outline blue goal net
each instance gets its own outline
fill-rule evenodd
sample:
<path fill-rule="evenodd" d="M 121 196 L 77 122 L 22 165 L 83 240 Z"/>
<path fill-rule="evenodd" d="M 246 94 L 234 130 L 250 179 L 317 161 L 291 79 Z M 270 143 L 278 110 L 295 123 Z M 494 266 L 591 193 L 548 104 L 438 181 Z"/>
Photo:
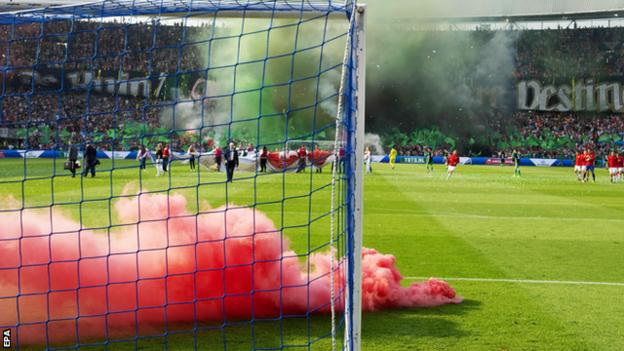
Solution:
<path fill-rule="evenodd" d="M 112 0 L 0 14 L 0 291 L 0 326 L 5 347 L 18 350 L 121 350 L 134 349 L 313 350 L 358 349 L 359 328 L 361 171 L 363 128 L 361 90 L 362 79 L 362 10 L 354 1 L 270 0 Z"/>

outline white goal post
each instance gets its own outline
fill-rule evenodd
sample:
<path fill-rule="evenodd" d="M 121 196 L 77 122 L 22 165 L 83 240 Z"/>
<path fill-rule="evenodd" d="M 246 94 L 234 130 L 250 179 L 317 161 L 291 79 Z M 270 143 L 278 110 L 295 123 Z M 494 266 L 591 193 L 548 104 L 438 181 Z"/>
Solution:
<path fill-rule="evenodd" d="M 353 236 L 353 271 L 348 275 L 354 279 L 348 292 L 353 294 L 351 309 L 347 309 L 347 327 L 349 333 L 346 339 L 347 345 L 346 349 L 350 351 L 360 351 L 362 340 L 361 336 L 362 318 L 362 255 L 363 233 L 363 199 L 364 165 L 365 115 L 366 59 L 366 6 L 362 4 L 357 6 L 355 14 L 355 28 L 356 38 L 354 44 L 357 67 L 356 71 L 357 87 L 356 101 L 355 128 L 356 147 L 355 154 L 355 174 L 353 214 L 354 219 Z"/>

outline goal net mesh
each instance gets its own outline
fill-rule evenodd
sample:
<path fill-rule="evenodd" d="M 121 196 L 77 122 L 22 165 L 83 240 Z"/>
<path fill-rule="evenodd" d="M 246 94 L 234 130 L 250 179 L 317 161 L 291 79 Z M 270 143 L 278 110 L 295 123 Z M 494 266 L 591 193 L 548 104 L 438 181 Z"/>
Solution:
<path fill-rule="evenodd" d="M 323 350 L 347 347 L 353 256 L 355 137 L 357 40 L 352 15 L 355 4 L 351 1 L 267 0 L 115 0 L 0 14 L 0 157 L 4 166 L 0 176 L 0 329 L 9 333 L 15 349 L 50 349 L 118 350 L 132 349 Z"/>

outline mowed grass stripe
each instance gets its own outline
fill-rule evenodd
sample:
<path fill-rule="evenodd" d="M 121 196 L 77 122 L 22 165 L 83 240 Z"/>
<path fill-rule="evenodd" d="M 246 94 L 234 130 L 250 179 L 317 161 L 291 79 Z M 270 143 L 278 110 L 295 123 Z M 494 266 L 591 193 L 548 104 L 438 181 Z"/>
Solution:
<path fill-rule="evenodd" d="M 441 264 L 431 266 L 432 271 L 445 272 L 437 276 L 449 276 L 472 277 L 477 276 L 500 277 L 523 277 L 541 279 L 571 278 L 571 280 L 596 279 L 607 281 L 622 281 L 622 265 L 613 267 L 619 260 L 620 245 L 622 236 L 617 225 L 608 226 L 598 237 L 605 236 L 613 239 L 595 243 L 586 233 L 587 225 L 560 226 L 561 222 L 553 218 L 553 226 L 547 231 L 538 232 L 540 227 L 530 221 L 509 222 L 496 216 L 513 213 L 514 207 L 505 207 L 506 211 L 497 211 L 485 220 L 478 220 L 462 212 L 467 204 L 461 204 L 451 217 L 446 217 L 442 222 L 449 232 L 466 240 L 491 261 L 497 269 L 503 271 L 503 275 L 475 274 L 480 271 L 473 266 L 466 274 L 454 274 L 458 270 L 454 265 L 456 261 L 443 252 L 439 252 Z M 477 187 L 472 183 L 477 171 L 481 172 L 482 183 L 488 185 L 498 182 L 508 182 L 510 175 L 504 175 L 505 179 L 499 174 L 490 175 L 490 170 L 496 171 L 497 167 L 462 167 L 460 171 L 472 172 L 469 185 L 466 177 L 456 177 L 444 185 L 440 185 L 442 175 L 438 173 L 432 177 L 426 177 L 424 167 L 399 167 L 389 175 L 383 174 L 397 189 L 397 193 L 408 194 L 432 193 L 432 186 L 441 186 L 440 191 L 426 199 L 417 195 L 418 202 L 417 211 L 424 207 L 435 217 L 438 201 L 450 202 L 456 188 L 465 186 L 473 190 L 474 199 L 496 202 L 492 197 L 497 197 L 501 203 L 507 203 L 507 199 L 496 192 L 486 191 L 485 186 Z M 592 338 L 587 331 L 592 329 L 591 324 L 596 323 L 595 327 L 602 327 L 598 319 L 587 319 L 588 324 L 570 322 L 579 317 L 565 315 L 556 323 L 568 338 L 578 339 L 580 344 L 566 347 L 554 347 L 554 349 L 622 349 L 622 339 L 610 345 L 603 345 L 601 341 L 590 347 L 579 341 Z M 532 303 L 538 304 L 542 315 L 557 317 L 550 310 L 561 310 L 559 304 L 567 304 L 567 296 L 559 296 L 558 300 L 535 298 Z M 588 313 L 582 306 L 593 305 L 589 311 L 601 311 L 605 319 L 617 319 L 622 324 L 622 317 L 615 317 L 603 308 L 598 308 L 582 298 L 577 314 Z M 514 286 L 506 289 L 489 285 L 489 289 L 505 294 L 520 289 L 530 296 L 534 296 L 535 286 Z M 526 191 L 530 193 L 541 187 L 540 180 L 511 179 L 527 187 Z M 601 292 L 606 299 L 618 299 L 622 291 L 611 290 Z M 581 184 L 566 181 L 567 174 L 561 174 L 561 184 L 579 187 L 594 184 Z M 593 292 L 579 289 L 574 293 L 592 299 Z M 622 186 L 605 184 L 604 180 L 598 186 L 611 187 L 622 195 Z M 542 338 L 544 344 L 558 345 L 556 341 Z M 619 335 L 615 327 L 609 325 L 612 335 Z M 422 238 L 423 247 L 428 248 L 428 238 Z M 474 285 L 467 282 L 468 291 L 473 291 Z M 473 210 L 481 211 L 477 202 Z M 551 236 L 557 236 L 559 240 L 549 240 Z M 560 287 L 548 288 L 554 291 L 559 291 Z M 613 196 L 614 191 L 602 192 Z M 431 276 L 431 274 L 415 274 L 419 276 Z M 570 227 L 574 227 L 575 231 L 569 232 Z M 453 282 L 459 286 L 464 286 L 459 282 Z M 551 169 L 541 169 L 543 173 Z M 573 198 L 569 202 L 579 201 Z M 549 291 L 549 295 L 558 295 Z M 552 195 L 545 195 L 549 200 Z M 535 206 L 542 205 L 536 201 Z M 544 330 L 541 334 L 549 334 Z M 532 347 L 522 349 L 538 349 Z"/>
<path fill-rule="evenodd" d="M 576 216 L 577 212 L 566 213 L 565 220 L 542 221 L 537 223 L 530 220 L 510 220 L 506 217 L 524 210 L 513 205 L 491 211 L 487 218 L 475 218 L 471 215 L 465 216 L 464 207 L 470 207 L 475 211 L 489 211 L 478 205 L 460 204 L 457 209 L 445 208 L 445 217 L 441 222 L 460 235 L 478 244 L 483 253 L 501 260 L 502 264 L 516 266 L 513 270 L 526 271 L 521 277 L 536 277 L 548 279 L 591 280 L 598 274 L 604 274 L 605 280 L 624 281 L 623 269 L 612 269 L 613 265 L 618 262 L 619 254 L 624 237 L 618 229 L 618 223 L 605 223 L 601 221 L 596 223 L 569 221 L 567 215 Z M 456 178 L 450 181 L 446 189 L 426 200 L 420 199 L 433 216 L 437 216 L 438 201 L 447 201 L 454 196 L 448 192 L 448 187 L 462 187 L 463 179 Z M 429 188 L 422 169 L 413 168 L 411 182 L 400 186 L 402 194 L 418 193 L 420 188 Z M 472 195 L 476 198 L 496 198 L 507 204 L 507 199 L 497 193 L 476 192 Z M 489 183 L 489 173 L 483 173 L 484 183 Z M 577 266 L 588 266 L 583 269 L 569 269 Z M 602 209 L 596 209 L 595 213 L 601 213 Z M 493 167 L 481 169 L 486 172 Z M 535 203 L 535 207 L 540 207 L 540 203 Z M 533 188 L 526 191 L 533 192 Z M 408 206 L 400 206 L 404 209 Z"/>
<path fill-rule="evenodd" d="M 580 281 L 567 281 L 545 280 L 510 279 L 490 278 L 465 278 L 443 277 L 438 278 L 448 281 L 467 281 L 481 283 L 509 283 L 532 284 L 552 284 L 559 285 L 557 284 L 568 285 L 587 285 L 610 286 L 620 286 L 624 287 L 624 283 L 614 282 L 602 282 Z M 408 276 L 403 279 L 410 280 L 421 280 L 428 279 L 431 277 L 422 277 Z"/>
<path fill-rule="evenodd" d="M 559 184 L 544 187 L 540 179 L 525 178 L 513 179 L 510 173 L 503 175 L 491 175 L 489 170 L 499 167 L 485 167 L 467 166 L 460 169 L 460 173 L 472 167 L 487 172 L 488 177 L 483 177 L 477 182 L 473 181 L 474 174 L 469 178 L 463 174 L 459 174 L 450 182 L 446 182 L 441 171 L 435 174 L 433 179 L 422 175 L 410 179 L 432 185 L 428 187 L 417 187 L 415 192 L 408 194 L 419 201 L 428 203 L 428 209 L 434 209 L 436 213 L 454 213 L 479 216 L 494 216 L 507 217 L 511 214 L 516 217 L 565 219 L 569 217 L 577 217 L 621 220 L 624 207 L 622 188 L 608 184 L 578 184 L 573 175 L 563 174 Z M 594 190 L 602 191 L 601 196 L 586 196 L 585 191 Z M 561 187 L 569 190 L 553 192 L 549 189 Z M 406 176 L 399 173 L 396 177 L 399 182 Z M 402 188 L 403 193 L 411 192 L 410 188 Z M 561 173 L 561 169 L 554 169 L 556 173 Z M 469 172 L 476 172 L 472 168 Z"/>
<path fill-rule="evenodd" d="M 449 229 L 445 222 L 434 217 L 412 220 L 407 216 L 394 217 L 392 210 L 397 207 L 424 211 L 429 203 L 418 203 L 408 196 L 419 183 L 411 177 L 401 177 L 401 181 L 397 181 L 396 174 L 381 165 L 381 172 L 367 179 L 374 183 L 377 189 L 385 189 L 385 196 L 392 199 L 394 206 L 387 206 L 386 210 L 382 210 L 379 203 L 368 198 L 365 206 L 365 216 L 377 216 L 376 211 L 383 211 L 386 217 L 385 222 L 392 226 L 390 232 L 394 232 L 394 246 L 387 251 L 397 254 L 399 265 L 404 272 L 417 272 L 425 276 L 442 276 L 449 271 L 469 273 L 481 272 L 481 274 L 496 276 L 505 276 L 505 272 L 489 257 L 481 252 L 480 247 L 467 240 L 459 233 Z M 474 318 L 481 319 L 482 326 L 473 325 L 463 331 L 476 337 L 481 344 L 460 345 L 464 347 L 482 349 L 511 349 L 515 343 L 521 344 L 531 341 L 499 330 L 497 335 L 492 334 L 498 325 L 512 323 L 526 324 L 525 319 L 536 318 L 547 329 L 543 332 L 551 344 L 558 339 L 556 331 L 563 327 L 557 319 L 553 318 L 543 311 L 539 303 L 530 300 L 523 288 L 507 291 L 500 289 L 492 289 L 483 295 L 474 292 L 474 288 L 463 290 L 458 283 L 458 292 L 465 295 L 469 302 L 475 302 L 479 305 L 488 304 L 488 308 L 473 309 Z M 503 315 L 496 311 L 502 303 L 501 299 L 511 298 L 519 304 L 510 309 L 516 311 L 510 315 Z M 571 340 L 565 342 L 576 346 L 587 347 L 582 340 Z M 381 235 L 375 235 L 372 239 L 386 241 Z M 368 230 L 365 235 L 365 241 L 372 236 Z M 485 319 L 481 312 L 492 316 Z M 439 349 L 454 348 L 449 345 Z M 411 167 L 411 172 L 417 172 L 416 168 Z M 415 178 L 419 173 L 411 173 Z M 521 311 L 515 309 L 522 305 Z"/>
<path fill-rule="evenodd" d="M 471 214 L 461 213 L 461 217 L 467 217 L 471 218 L 488 220 L 493 218 L 511 220 L 524 220 L 549 221 L 555 218 L 559 221 L 584 221 L 601 222 L 605 221 L 612 222 L 619 222 L 624 221 L 624 218 L 607 218 L 585 217 L 567 217 L 563 218 L 559 217 L 531 216 L 507 216 L 493 215 Z M 396 215 L 418 216 L 453 217 L 457 217 L 458 213 L 454 212 L 440 213 L 441 212 L 432 213 L 428 212 L 412 213 L 411 211 L 407 210 L 398 209 Z"/>

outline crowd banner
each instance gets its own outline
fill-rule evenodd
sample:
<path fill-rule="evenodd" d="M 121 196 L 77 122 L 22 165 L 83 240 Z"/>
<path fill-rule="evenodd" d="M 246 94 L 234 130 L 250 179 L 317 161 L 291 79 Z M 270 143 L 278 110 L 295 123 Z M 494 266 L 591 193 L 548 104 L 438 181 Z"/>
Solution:
<path fill-rule="evenodd" d="M 107 159 L 129 159 L 136 158 L 136 152 L 122 151 L 103 151 Z M 131 153 L 134 153 L 134 157 L 129 157 Z"/>
<path fill-rule="evenodd" d="M 25 158 L 41 158 L 45 151 L 23 151 L 22 153 L 22 157 Z"/>
<path fill-rule="evenodd" d="M 67 155 L 65 151 L 45 150 L 0 150 L 0 158 L 26 158 L 30 159 L 39 158 L 53 158 L 64 159 Z M 520 163 L 521 166 L 553 167 L 574 167 L 574 161 L 566 159 L 521 158 Z M 508 166 L 513 165 L 513 160 L 510 158 L 503 159 L 494 157 L 460 157 L 460 165 L 501 165 L 501 162 Z M 137 158 L 137 151 L 97 151 L 97 157 L 101 159 L 134 160 Z M 269 162 L 269 167 L 279 169 L 294 167 L 296 156 L 294 151 L 286 157 L 277 155 L 270 155 L 272 159 L 277 159 L 282 160 L 279 162 Z M 425 158 L 422 156 L 397 156 L 397 163 L 410 164 L 425 164 Z M 334 156 L 328 153 L 325 155 L 320 155 L 314 163 L 318 167 L 323 167 L 334 161 Z M 190 154 L 179 152 L 172 152 L 172 159 L 185 161 L 190 158 Z M 376 155 L 372 157 L 372 162 L 381 163 L 389 163 L 389 155 Z M 257 155 L 251 153 L 247 155 L 239 157 L 246 160 L 250 164 L 255 164 Z M 212 151 L 207 153 L 196 153 L 196 157 L 203 159 L 214 159 Z M 436 156 L 433 158 L 434 164 L 445 164 L 445 157 Z M 80 153 L 78 158 L 82 158 L 82 153 Z M 282 165 L 286 159 L 286 166 Z M 308 162 L 313 161 L 310 158 Z"/>
<path fill-rule="evenodd" d="M 564 82 L 560 84 L 555 84 L 551 82 L 546 83 L 535 80 L 522 80 L 517 83 L 517 106 L 518 110 L 567 112 L 574 111 L 609 112 L 620 113 L 624 112 L 624 86 L 619 82 L 610 81 L 600 82 L 596 79 L 581 79 L 576 81 Z"/>
<path fill-rule="evenodd" d="M 0 158 L 22 158 L 23 156 L 16 150 L 0 150 Z"/>
<path fill-rule="evenodd" d="M 388 161 L 388 156 L 380 155 L 372 155 L 371 158 L 371 162 L 376 163 L 384 163 L 384 159 L 386 159 L 385 162 L 386 164 Z"/>
<path fill-rule="evenodd" d="M 536 166 L 545 167 L 551 167 L 555 165 L 559 160 L 549 159 L 535 159 L 533 158 L 529 160 Z"/>
<path fill-rule="evenodd" d="M 113 96 L 154 97 L 162 97 L 166 100 L 171 100 L 176 88 L 170 87 L 178 87 L 183 90 L 185 96 L 189 96 L 194 100 L 200 100 L 204 95 L 217 96 L 217 84 L 214 80 L 206 79 L 206 75 L 199 71 L 187 72 L 182 75 L 164 72 L 145 72 L 132 70 L 121 73 L 115 70 L 100 70 L 96 71 L 66 70 L 60 67 L 48 66 L 35 69 L 21 69 L 8 76 L 6 85 L 18 87 L 26 87 L 30 89 L 33 80 L 37 82 L 37 88 L 43 91 L 56 91 L 62 87 L 71 89 L 73 91 L 91 91 L 98 94 Z M 0 137 L 9 131 L 0 130 Z M 204 103 L 211 104 L 210 100 Z"/>
<path fill-rule="evenodd" d="M 499 166 L 503 164 L 504 165 L 513 165 L 514 163 L 512 159 L 510 159 L 504 158 L 506 159 L 498 158 L 488 158 L 486 161 L 486 165 L 499 165 Z"/>
<path fill-rule="evenodd" d="M 565 159 L 552 159 L 530 158 L 520 158 L 520 166 L 554 167 L 573 167 L 574 163 L 573 160 Z M 515 164 L 511 158 L 489 157 L 460 157 L 460 165 L 488 165 L 499 166 L 503 164 L 507 166 L 511 166 Z M 396 163 L 415 164 L 424 164 L 426 159 L 422 156 L 398 156 Z M 381 156 L 372 156 L 372 162 L 383 163 L 389 163 L 389 155 L 385 155 Z M 445 164 L 445 157 L 435 156 L 433 158 L 434 164 Z"/>
<path fill-rule="evenodd" d="M 398 163 L 417 164 L 425 164 L 426 161 L 424 156 L 399 156 L 397 157 L 397 161 Z"/>
<path fill-rule="evenodd" d="M 66 71 L 58 67 L 41 67 L 33 71 L 32 69 L 16 71 L 7 82 L 10 86 L 23 86 L 30 87 L 34 79 L 39 84 L 38 89 L 45 91 L 54 91 L 64 87 L 77 91 L 86 91 L 90 89 L 97 93 L 112 95 L 119 95 L 139 97 L 159 96 L 162 92 L 167 80 L 172 78 L 164 73 L 156 73 L 150 74 L 146 72 L 130 71 L 120 74 L 113 70 L 100 70 L 96 72 L 88 71 Z M 193 79 L 200 78 L 199 74 L 194 74 Z"/>

